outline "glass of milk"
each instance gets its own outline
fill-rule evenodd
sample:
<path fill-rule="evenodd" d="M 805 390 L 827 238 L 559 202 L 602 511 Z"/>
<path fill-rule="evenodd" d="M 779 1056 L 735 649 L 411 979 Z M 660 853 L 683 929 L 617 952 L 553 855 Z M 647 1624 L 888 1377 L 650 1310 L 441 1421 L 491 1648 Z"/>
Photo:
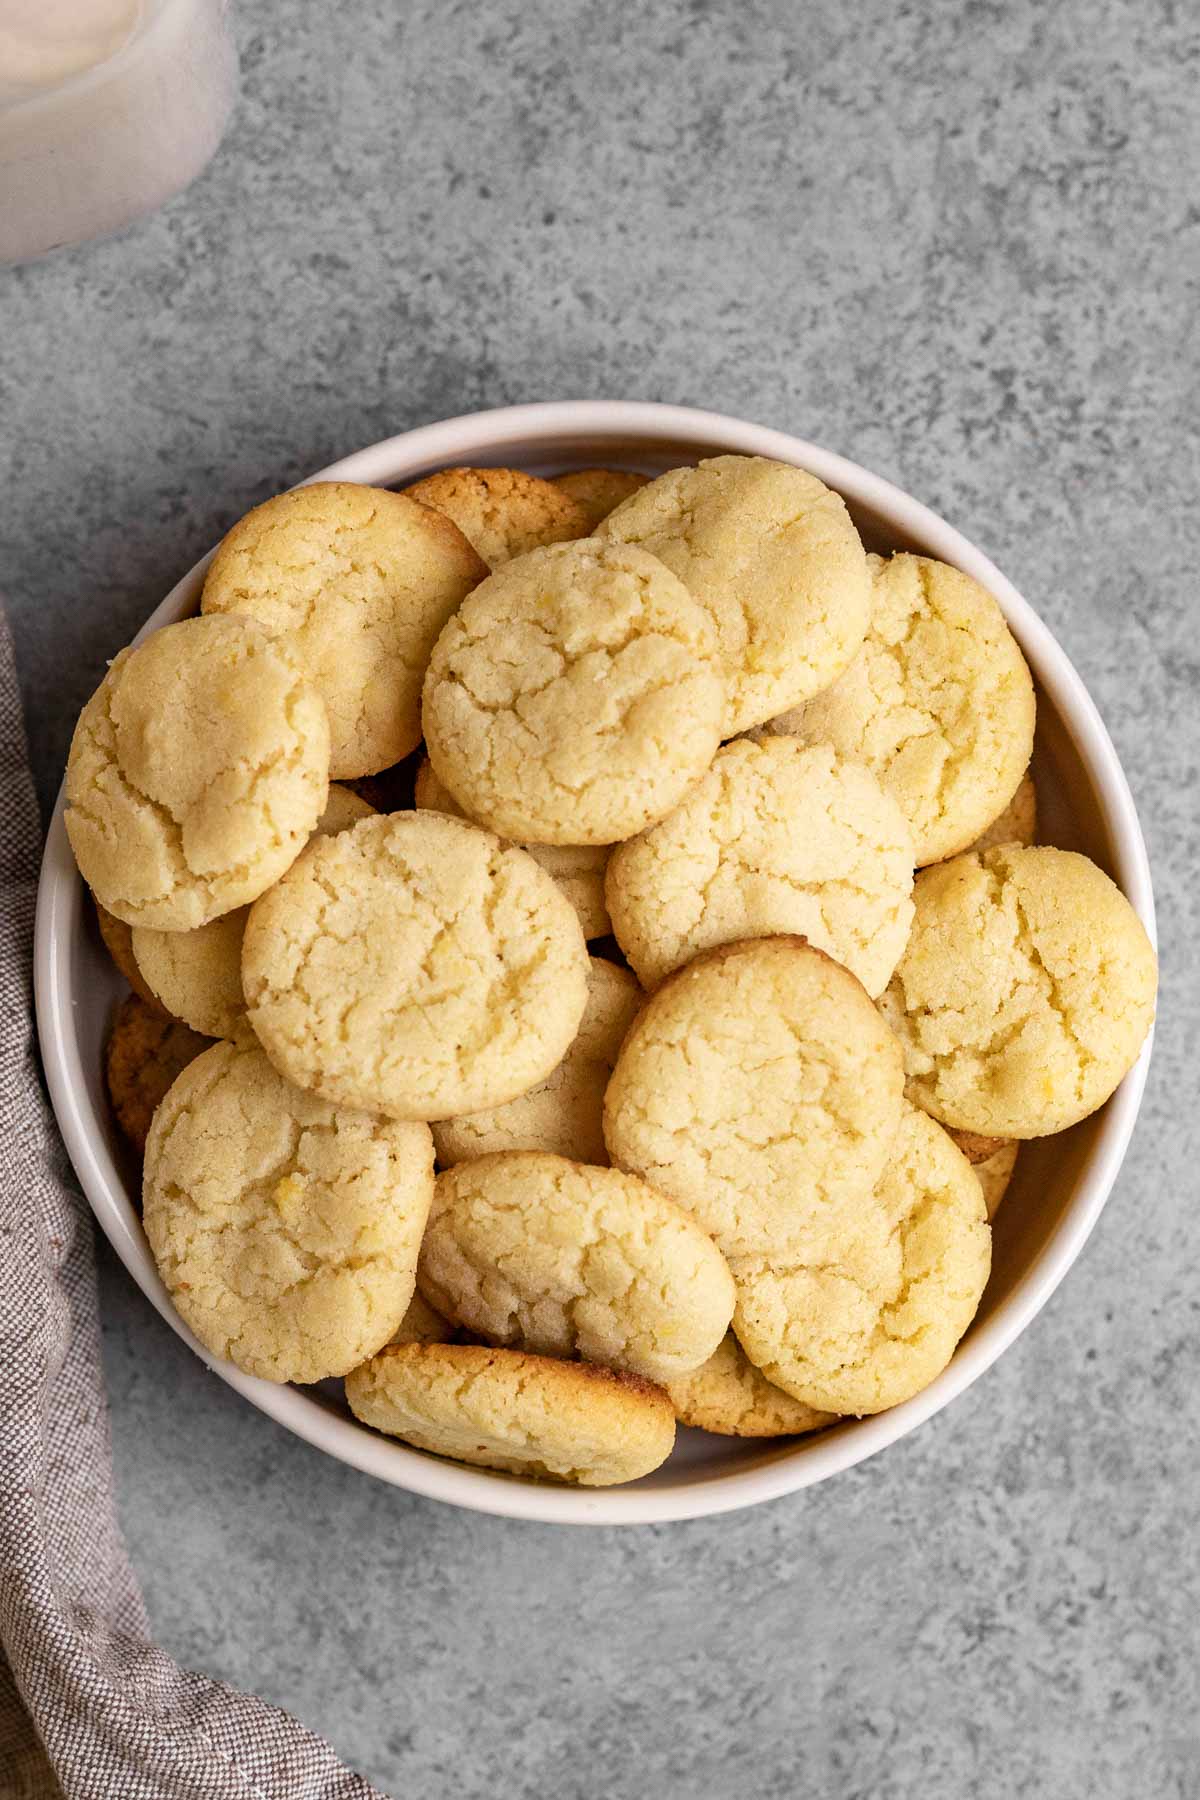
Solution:
<path fill-rule="evenodd" d="M 117 230 L 179 192 L 203 169 L 217 148 L 232 106 L 236 85 L 236 58 L 229 29 L 228 0 L 0 0 L 0 263 L 19 261 Z"/>

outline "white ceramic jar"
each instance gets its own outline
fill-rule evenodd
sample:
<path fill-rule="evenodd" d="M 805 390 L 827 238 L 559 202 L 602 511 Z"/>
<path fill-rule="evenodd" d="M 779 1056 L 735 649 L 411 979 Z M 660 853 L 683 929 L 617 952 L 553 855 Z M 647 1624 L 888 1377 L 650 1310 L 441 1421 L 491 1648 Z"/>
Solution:
<path fill-rule="evenodd" d="M 0 0 L 0 262 L 17 262 L 117 230 L 174 196 L 200 173 L 218 147 L 236 90 L 236 59 L 229 27 L 228 0 L 55 0 Z"/>

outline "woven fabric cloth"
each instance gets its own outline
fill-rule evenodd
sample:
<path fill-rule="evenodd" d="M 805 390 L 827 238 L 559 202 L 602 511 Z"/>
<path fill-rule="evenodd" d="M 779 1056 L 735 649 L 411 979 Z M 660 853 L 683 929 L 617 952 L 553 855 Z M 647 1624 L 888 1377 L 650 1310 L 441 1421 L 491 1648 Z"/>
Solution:
<path fill-rule="evenodd" d="M 102 1381 L 91 1221 L 66 1162 L 42 1087 L 32 1026 L 31 960 L 40 835 L 7 624 L 0 610 L 0 1001 L 0 1607 L 0 1797 L 10 1800 L 295 1800 L 383 1800 L 376 1789 L 339 1763 L 330 1747 L 286 1713 L 203 1676 L 182 1670 L 150 1639 L 147 1618 L 116 1522 L 107 1410 Z"/>

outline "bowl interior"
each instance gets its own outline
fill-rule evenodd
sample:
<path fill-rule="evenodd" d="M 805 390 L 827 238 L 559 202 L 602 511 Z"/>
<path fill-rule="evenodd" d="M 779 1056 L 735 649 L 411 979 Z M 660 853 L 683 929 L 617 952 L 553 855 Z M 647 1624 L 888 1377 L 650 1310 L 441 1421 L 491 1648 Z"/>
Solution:
<path fill-rule="evenodd" d="M 843 1423 L 810 1438 L 755 1443 L 681 1430 L 675 1452 L 663 1468 L 631 1487 L 594 1494 L 459 1468 L 376 1436 L 352 1420 L 336 1382 L 312 1389 L 279 1388 L 240 1373 L 203 1352 L 169 1305 L 142 1235 L 136 1205 L 140 1173 L 110 1116 L 101 1073 L 102 1046 L 114 1003 L 125 990 L 107 957 L 66 842 L 59 800 L 49 835 L 39 905 L 37 971 L 39 1024 L 51 1093 L 72 1159 L 100 1223 L 140 1286 L 207 1363 L 263 1409 L 335 1455 L 401 1486 L 491 1512 L 575 1522 L 676 1518 L 724 1510 L 806 1485 L 869 1454 L 929 1416 L 988 1366 L 1043 1302 L 1081 1246 L 1111 1184 L 1133 1122 L 1149 1053 L 1106 1108 L 1067 1133 L 1025 1145 L 994 1228 L 994 1269 L 979 1312 L 948 1370 L 924 1394 L 878 1418 Z M 1114 752 L 1065 657 L 995 569 L 941 520 L 865 473 L 796 440 L 673 408 L 520 408 L 414 432 L 346 459 L 322 475 L 398 486 L 448 462 L 508 463 L 541 475 L 605 462 L 651 474 L 725 450 L 758 450 L 804 464 L 843 492 L 869 549 L 920 549 L 964 566 L 995 591 L 1034 670 L 1039 706 L 1034 760 L 1044 841 L 1086 852 L 1115 878 L 1154 929 L 1145 854 Z M 197 609 L 203 563 L 174 589 L 144 628 L 148 631 Z M 631 415 L 668 415 L 639 430 Z"/>

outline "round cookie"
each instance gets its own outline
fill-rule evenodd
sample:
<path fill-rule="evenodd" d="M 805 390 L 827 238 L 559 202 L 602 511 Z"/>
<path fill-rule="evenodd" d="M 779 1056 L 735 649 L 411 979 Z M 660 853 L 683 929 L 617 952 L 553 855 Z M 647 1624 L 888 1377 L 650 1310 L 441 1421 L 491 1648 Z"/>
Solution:
<path fill-rule="evenodd" d="M 140 926 L 131 931 L 133 958 L 159 1005 L 200 1033 L 213 1038 L 238 1038 L 247 1032 L 241 970 L 242 945 L 249 908 L 245 906 L 188 932 L 168 932 Z M 331 783 L 324 812 L 313 835 L 331 835 L 374 813 L 374 808 L 349 789 Z"/>
<path fill-rule="evenodd" d="M 422 717 L 427 749 L 434 770 L 468 815 L 513 840 L 573 845 L 615 843 L 667 814 L 709 765 L 720 741 L 726 693 L 708 617 L 669 569 L 642 550 L 588 540 L 542 548 L 509 563 L 477 588 L 445 627 L 434 649 L 423 691 Z"/>
<path fill-rule="evenodd" d="M 859 649 L 869 622 L 871 586 L 864 549 L 842 499 L 805 470 L 764 458 L 727 455 L 668 472 L 624 501 L 596 529 L 601 539 L 641 546 L 664 561 L 712 616 L 729 684 L 729 702 L 723 736 L 731 736 L 774 717 L 835 681 Z"/>
<path fill-rule="evenodd" d="M 501 1105 L 544 1079 L 561 1060 L 577 1031 L 587 997 L 587 952 L 576 915 L 548 875 L 524 852 L 465 822 L 432 812 L 411 812 L 366 819 L 349 831 L 318 841 L 252 910 L 243 945 L 242 972 L 251 1025 L 277 1067 L 294 1082 L 333 1101 L 408 1119 L 440 1119 Z"/>
<path fill-rule="evenodd" d="M 92 895 L 92 899 L 101 938 L 113 964 L 139 999 L 160 1013 L 164 1009 L 147 984 L 138 967 L 132 944 L 132 927 L 109 912 Z"/>
<path fill-rule="evenodd" d="M 640 1176 L 691 1211 L 728 1257 L 797 1253 L 814 1256 L 847 1211 L 868 1199 L 885 1165 L 899 1123 L 903 1082 L 900 1048 L 855 977 L 799 938 L 775 937 L 722 946 L 679 970 L 648 1000 L 626 1037 L 605 1097 L 605 1138 L 614 1164 Z"/>
<path fill-rule="evenodd" d="M 836 1422 L 837 1415 L 812 1409 L 775 1386 L 748 1360 L 735 1335 L 730 1331 L 707 1362 L 696 1369 L 664 1383 L 679 1423 L 718 1435 L 753 1438 L 789 1436 L 815 1431 Z"/>
<path fill-rule="evenodd" d="M 900 552 L 887 560 L 872 555 L 873 597 L 871 624 L 861 650 L 836 683 L 773 722 L 773 730 L 814 743 L 825 743 L 872 770 L 911 822 L 918 866 L 941 860 L 966 848 L 1012 800 L 1032 750 L 1036 702 L 1030 672 L 995 600 L 979 583 L 948 564 Z"/>
<path fill-rule="evenodd" d="M 148 1005 L 136 994 L 129 994 L 119 1006 L 104 1050 L 105 1085 L 120 1129 L 140 1155 L 144 1152 L 154 1112 L 178 1076 L 208 1045 L 208 1040 L 163 1013 L 158 1004 Z"/>
<path fill-rule="evenodd" d="M 143 1224 L 161 1275 L 181 1316 L 208 1350 L 267 1380 L 309 1383 L 346 1373 L 378 1350 L 399 1326 L 414 1291 L 416 1260 L 433 1193 L 433 1150 L 428 1128 L 335 1108 L 286 1082 L 259 1051 L 222 1042 L 198 1057 L 175 1083 L 155 1116 L 145 1155 Z"/>
<path fill-rule="evenodd" d="M 1038 815 L 1037 790 L 1031 773 L 1027 770 L 1011 800 L 1003 810 L 970 846 L 971 851 L 980 851 L 1006 843 L 1015 843 L 1025 846 L 1034 844 L 1037 837 Z"/>
<path fill-rule="evenodd" d="M 733 1280 L 718 1248 L 687 1212 L 634 1176 L 536 1152 L 512 1152 L 469 1161 L 439 1175 L 418 1269 L 420 1292 L 446 1317 L 486 1342 L 564 1358 L 578 1357 L 658 1381 L 681 1374 L 706 1362 L 728 1329 L 734 1306 Z"/>
<path fill-rule="evenodd" d="M 469 1464 L 589 1487 L 607 1486 L 638 1479 L 661 1465 L 673 1450 L 675 1416 L 665 1392 L 642 1379 L 585 1363 L 570 1363 L 510 1350 L 470 1345 L 412 1344 L 389 1347 L 346 1378 L 346 1396 L 353 1412 L 365 1424 L 423 1450 Z"/>
<path fill-rule="evenodd" d="M 285 871 L 311 832 L 327 801 L 329 739 L 324 707 L 283 650 L 247 620 L 193 618 L 164 627 L 138 647 L 121 651 L 81 715 L 73 735 L 66 776 L 66 829 L 80 870 L 101 905 L 125 923 L 185 931 L 256 898 Z"/>
<path fill-rule="evenodd" d="M 907 822 L 870 772 L 837 756 L 828 746 L 807 746 L 794 739 L 770 736 L 759 742 L 745 739 L 723 746 L 707 773 L 668 818 L 612 852 L 606 878 L 606 898 L 615 936 L 644 986 L 651 988 L 697 952 L 730 941 L 779 933 L 800 934 L 850 969 L 874 996 L 882 992 L 903 950 L 912 917 L 912 844 Z"/>
<path fill-rule="evenodd" d="M 464 537 L 443 514 L 390 491 L 349 483 L 316 483 L 279 495 L 252 510 L 232 528 L 218 548 L 206 576 L 201 605 L 203 614 L 248 614 L 273 636 L 284 640 L 327 707 L 331 734 L 331 772 L 334 777 L 359 777 L 386 768 L 413 750 L 420 740 L 419 707 L 421 682 L 432 646 L 449 615 L 488 571 Z"/>
<path fill-rule="evenodd" d="M 403 492 L 451 519 L 491 570 L 537 547 L 589 535 L 589 520 L 585 508 L 556 484 L 515 469 L 459 467 L 439 471 L 406 488 Z"/>
<path fill-rule="evenodd" d="M 443 1167 L 500 1151 L 535 1150 L 573 1157 L 576 1161 L 601 1165 L 607 1161 L 602 1118 L 605 1089 L 625 1035 L 643 998 L 642 991 L 632 973 L 605 959 L 589 957 L 587 1005 L 577 1035 L 561 1062 L 545 1080 L 504 1106 L 435 1123 L 432 1127 L 438 1162 Z"/>
<path fill-rule="evenodd" d="M 1156 983 L 1155 954 L 1130 903 L 1105 873 L 1081 854 L 1052 848 L 1008 845 L 962 856 L 922 871 L 916 882 L 913 933 L 880 1006 L 904 1046 L 909 1096 L 945 1125 L 991 1137 L 1024 1139 L 1063 1130 L 1102 1106 L 1136 1059 L 1153 1018 Z"/>
<path fill-rule="evenodd" d="M 589 940 L 608 935 L 610 928 L 604 893 L 605 874 L 610 852 L 609 846 L 577 846 L 526 844 L 521 846 L 544 868 L 576 911 L 585 937 Z M 420 764 L 415 781 L 415 804 L 418 809 L 446 812 L 456 817 L 465 817 L 461 807 L 435 773 L 426 756 Z"/>
<path fill-rule="evenodd" d="M 940 1127 L 914 1107 L 906 1105 L 891 1159 L 867 1211 L 859 1211 L 820 1259 L 752 1258 L 735 1266 L 738 1297 L 734 1328 L 747 1355 L 771 1381 L 807 1405 L 862 1417 L 901 1403 L 928 1386 L 945 1367 L 976 1312 L 990 1272 L 991 1242 L 982 1192 L 971 1166 Z"/>
<path fill-rule="evenodd" d="M 649 483 L 649 477 L 624 470 L 594 468 L 569 472 L 554 478 L 554 484 L 582 507 L 587 519 L 585 535 L 590 534 L 596 527 L 616 506 Z"/>

